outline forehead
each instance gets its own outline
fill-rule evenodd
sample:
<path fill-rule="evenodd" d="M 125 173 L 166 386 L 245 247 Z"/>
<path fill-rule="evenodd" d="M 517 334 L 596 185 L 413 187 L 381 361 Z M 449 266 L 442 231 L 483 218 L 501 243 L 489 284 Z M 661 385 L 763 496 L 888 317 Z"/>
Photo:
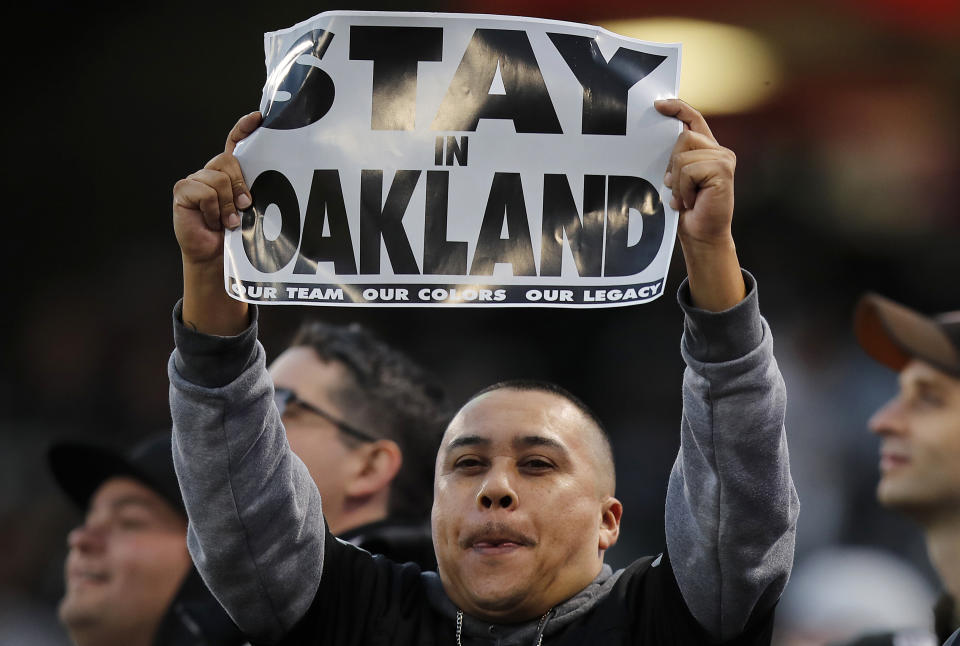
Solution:
<path fill-rule="evenodd" d="M 590 423 L 576 407 L 565 399 L 555 394 L 539 391 L 524 391 L 508 389 L 499 389 L 482 395 L 470 401 L 460 410 L 451 422 L 444 436 L 443 445 L 445 450 L 459 438 L 471 436 L 487 441 L 491 445 L 506 444 L 513 445 L 521 438 L 540 437 L 557 443 L 573 453 L 589 450 L 592 431 Z"/>
<path fill-rule="evenodd" d="M 294 388 L 313 387 L 328 388 L 341 384 L 348 376 L 346 369 L 339 361 L 329 361 L 321 359 L 312 348 L 305 346 L 296 346 L 287 349 L 274 360 L 269 369 L 269 373 L 277 385 Z"/>
<path fill-rule="evenodd" d="M 129 506 L 141 508 L 158 517 L 166 519 L 183 517 L 164 498 L 142 483 L 130 477 L 119 476 L 107 479 L 94 493 L 90 502 L 89 511 L 105 510 L 110 511 L 116 510 Z"/>

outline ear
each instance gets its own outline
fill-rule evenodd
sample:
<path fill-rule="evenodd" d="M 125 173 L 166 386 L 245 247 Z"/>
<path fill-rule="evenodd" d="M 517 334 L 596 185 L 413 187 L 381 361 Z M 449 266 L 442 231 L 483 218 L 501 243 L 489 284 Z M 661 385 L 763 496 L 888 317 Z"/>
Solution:
<path fill-rule="evenodd" d="M 619 500 L 613 497 L 609 497 L 603 503 L 601 509 L 599 539 L 598 547 L 601 553 L 615 545 L 618 539 L 619 535 L 620 522 L 622 514 L 622 505 Z"/>
<path fill-rule="evenodd" d="M 366 498 L 387 490 L 398 472 L 402 464 L 402 453 L 397 443 L 388 439 L 382 439 L 358 447 L 360 462 L 359 466 L 354 475 L 345 486 L 345 494 L 350 497 L 361 498 Z"/>

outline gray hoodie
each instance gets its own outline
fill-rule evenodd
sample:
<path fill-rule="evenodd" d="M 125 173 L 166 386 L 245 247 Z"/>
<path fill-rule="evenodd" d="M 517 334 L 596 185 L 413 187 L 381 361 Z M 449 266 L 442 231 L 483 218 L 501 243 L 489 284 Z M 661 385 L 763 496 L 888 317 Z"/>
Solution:
<path fill-rule="evenodd" d="M 784 418 L 787 395 L 773 355 L 770 329 L 759 313 L 755 280 L 744 271 L 749 293 L 743 302 L 725 312 L 713 313 L 692 307 L 685 281 L 677 298 L 686 315 L 681 351 L 687 366 L 684 376 L 680 450 L 670 476 L 666 502 L 666 544 L 678 586 L 694 618 L 715 638 L 727 640 L 742 631 L 749 618 L 772 607 L 784 589 L 792 564 L 798 501 L 789 470 Z M 171 409 L 174 423 L 174 458 L 189 517 L 188 546 L 205 581 L 239 626 L 256 641 L 271 643 L 279 641 L 308 610 L 316 594 L 323 569 L 325 531 L 320 496 L 304 464 L 290 451 L 273 398 L 263 347 L 257 342 L 257 312 L 252 308 L 250 328 L 236 337 L 211 337 L 195 333 L 181 324 L 179 304 L 173 313 L 176 348 L 169 363 Z M 553 610 L 543 626 L 537 619 L 520 626 L 493 628 L 507 631 L 499 643 L 530 643 L 541 629 L 547 637 L 603 599 L 619 575 L 605 568 L 590 586 Z M 430 604 L 441 614 L 457 613 L 435 573 L 423 573 Z M 491 626 L 464 616 L 463 637 L 490 637 Z"/>

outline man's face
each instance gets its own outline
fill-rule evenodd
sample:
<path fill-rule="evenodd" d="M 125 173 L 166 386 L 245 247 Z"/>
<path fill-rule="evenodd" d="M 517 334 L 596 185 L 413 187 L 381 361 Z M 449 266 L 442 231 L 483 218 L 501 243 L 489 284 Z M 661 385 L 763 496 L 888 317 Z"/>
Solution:
<path fill-rule="evenodd" d="M 336 426 L 319 415 L 295 404 L 290 404 L 284 410 L 283 421 L 291 449 L 306 465 L 323 498 L 325 517 L 332 533 L 340 533 L 352 528 L 342 526 L 340 510 L 343 509 L 347 493 L 344 487 L 356 465 L 357 454 L 344 441 Z M 331 394 L 351 377 L 341 363 L 321 360 L 310 347 L 299 346 L 286 349 L 271 365 L 269 371 L 276 387 L 291 389 L 303 400 L 347 423 L 353 422 L 335 402 Z"/>
<path fill-rule="evenodd" d="M 960 502 L 960 379 L 954 378 L 921 361 L 913 360 L 900 371 L 900 393 L 870 418 L 870 429 L 881 437 L 881 478 L 878 488 L 878 498 L 882 504 L 916 513 L 927 514 L 942 508 L 955 508 Z"/>
<path fill-rule="evenodd" d="M 500 623 L 518 622 L 542 615 L 551 607 L 580 591 L 600 572 L 603 551 L 615 543 L 619 529 L 620 503 L 615 500 L 599 433 L 575 406 L 558 396 L 547 392 L 500 389 L 476 398 L 459 411 L 445 433 L 437 462 L 432 520 L 433 536 L 443 586 L 455 604 L 469 614 Z"/>
<path fill-rule="evenodd" d="M 186 545 L 186 518 L 152 490 L 135 480 L 125 477 L 115 477 L 104 482 L 94 493 L 84 523 L 68 536 L 69 553 L 65 565 L 66 593 L 59 607 L 59 617 L 72 635 L 90 634 L 115 635 L 118 643 L 133 636 L 153 635 L 189 569 L 190 559 Z"/>

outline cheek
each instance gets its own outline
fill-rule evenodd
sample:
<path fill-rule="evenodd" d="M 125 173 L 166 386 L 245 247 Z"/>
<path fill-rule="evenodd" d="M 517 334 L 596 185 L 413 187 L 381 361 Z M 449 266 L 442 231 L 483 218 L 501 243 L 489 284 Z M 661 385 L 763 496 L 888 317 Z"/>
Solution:
<path fill-rule="evenodd" d="M 315 479 L 322 478 L 328 480 L 339 481 L 340 469 L 349 453 L 348 449 L 335 437 L 321 429 L 291 425 L 287 430 L 287 438 L 292 450 L 306 465 Z"/>
<path fill-rule="evenodd" d="M 449 486 L 442 482 L 438 482 L 434 494 L 434 500 L 431 513 L 431 524 L 432 532 L 435 538 L 435 542 L 438 540 L 443 541 L 448 539 L 447 534 L 452 530 L 451 525 L 456 515 L 457 505 L 452 502 L 452 492 Z"/>
<path fill-rule="evenodd" d="M 600 512 L 598 502 L 584 496 L 580 487 L 574 486 L 561 486 L 554 489 L 540 499 L 536 507 L 542 531 L 553 538 L 558 544 L 570 546 L 568 551 L 577 551 L 580 546 L 589 545 L 593 546 L 595 536 L 599 536 L 599 522 Z M 563 522 L 556 521 L 563 518 Z"/>
<path fill-rule="evenodd" d="M 187 573 L 191 562 L 186 546 L 186 536 L 171 532 L 156 536 L 145 536 L 122 542 L 116 550 L 118 581 L 123 584 L 125 593 L 143 598 L 157 598 L 157 605 L 165 607 L 174 594 Z"/>

